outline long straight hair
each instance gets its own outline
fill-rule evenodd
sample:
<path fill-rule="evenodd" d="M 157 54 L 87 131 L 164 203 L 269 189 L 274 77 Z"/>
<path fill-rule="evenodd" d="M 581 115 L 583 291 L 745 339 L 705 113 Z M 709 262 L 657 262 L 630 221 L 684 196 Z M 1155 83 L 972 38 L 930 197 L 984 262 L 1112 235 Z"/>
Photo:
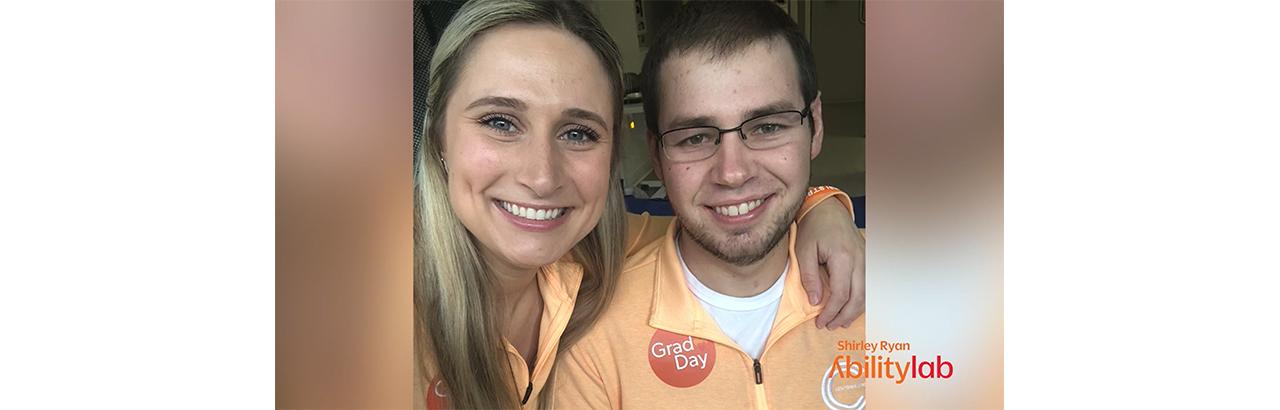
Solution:
<path fill-rule="evenodd" d="M 625 212 L 620 188 L 614 181 L 620 180 L 619 159 L 622 101 L 621 65 L 618 49 L 591 12 L 579 2 L 520 0 L 498 1 L 474 0 L 461 7 L 443 33 L 430 63 L 423 146 L 415 160 L 414 253 L 415 359 L 420 374 L 427 375 L 426 363 L 431 363 L 448 388 L 450 405 L 457 408 L 511 408 L 521 406 L 499 329 L 497 285 L 485 261 L 479 255 L 475 237 L 468 232 L 455 215 L 448 198 L 447 174 L 442 155 L 445 105 L 461 70 L 465 68 L 469 50 L 475 39 L 493 28 L 512 23 L 550 25 L 567 31 L 588 44 L 597 55 L 609 79 L 614 106 L 613 136 L 609 191 L 601 221 L 570 252 L 574 261 L 582 265 L 583 277 L 572 314 L 558 349 L 563 351 L 579 339 L 604 310 L 610 300 L 624 258 Z"/>

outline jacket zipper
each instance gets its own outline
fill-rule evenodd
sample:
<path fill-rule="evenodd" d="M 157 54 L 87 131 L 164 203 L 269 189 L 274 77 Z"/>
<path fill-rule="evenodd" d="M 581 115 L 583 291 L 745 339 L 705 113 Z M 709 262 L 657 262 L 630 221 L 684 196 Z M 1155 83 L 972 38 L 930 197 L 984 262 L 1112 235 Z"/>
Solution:
<path fill-rule="evenodd" d="M 531 380 L 527 386 L 523 399 L 521 400 L 521 404 L 522 406 L 526 404 L 529 399 L 530 398 L 533 387 Z"/>
<path fill-rule="evenodd" d="M 761 365 L 758 359 L 753 359 L 754 365 L 753 363 L 755 375 L 755 383 L 758 385 L 762 384 L 762 376 Z"/>
<path fill-rule="evenodd" d="M 764 400 L 763 388 L 762 367 L 758 358 L 753 358 L 753 367 L 755 375 L 756 388 L 760 401 Z M 809 318 L 806 317 L 802 320 L 796 322 L 782 328 L 772 330 L 780 330 L 783 335 L 789 332 Z M 766 343 L 760 355 L 760 359 L 768 352 L 773 343 Z M 764 408 L 768 407 L 767 402 L 760 402 L 759 405 Z M 776 342 L 776 340 L 772 340 L 769 342 Z"/>
<path fill-rule="evenodd" d="M 754 393 L 754 409 L 765 410 L 769 408 L 763 384 L 762 366 L 759 359 L 753 358 L 753 367 L 755 379 Z"/>

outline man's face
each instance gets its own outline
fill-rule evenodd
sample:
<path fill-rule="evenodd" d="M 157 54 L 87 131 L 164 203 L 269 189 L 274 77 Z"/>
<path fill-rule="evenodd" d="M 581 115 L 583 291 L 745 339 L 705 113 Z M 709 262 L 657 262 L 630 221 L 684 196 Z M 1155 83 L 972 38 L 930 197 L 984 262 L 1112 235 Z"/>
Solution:
<path fill-rule="evenodd" d="M 822 135 L 821 104 L 817 99 L 812 103 L 812 117 L 804 119 L 803 134 L 782 146 L 765 150 L 754 150 L 746 146 L 739 132 L 725 133 L 715 154 L 705 160 L 678 162 L 667 158 L 659 149 L 654 154 L 658 172 L 685 233 L 721 260 L 738 265 L 748 265 L 763 258 L 784 237 L 807 190 L 810 162 L 820 152 Z M 659 132 L 685 127 L 709 125 L 725 129 L 737 127 L 744 121 L 760 115 L 787 110 L 803 111 L 806 107 L 798 79 L 798 69 L 788 45 L 780 39 L 756 42 L 740 52 L 712 60 L 704 51 L 692 50 L 674 55 L 660 66 L 661 97 L 658 115 Z M 808 121 L 814 121 L 811 135 Z"/>

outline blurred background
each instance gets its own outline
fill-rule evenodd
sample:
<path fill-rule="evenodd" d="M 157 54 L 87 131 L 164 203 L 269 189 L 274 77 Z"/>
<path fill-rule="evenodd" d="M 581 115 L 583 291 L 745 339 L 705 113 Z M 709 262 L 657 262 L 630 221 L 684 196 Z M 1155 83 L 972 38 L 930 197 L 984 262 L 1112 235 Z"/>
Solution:
<path fill-rule="evenodd" d="M 805 33 L 814 51 L 822 97 L 826 130 L 822 153 L 812 162 L 810 185 L 835 185 L 853 197 L 859 227 L 865 227 L 866 162 L 865 157 L 866 126 L 865 119 L 865 10 L 863 1 L 839 0 L 773 0 L 792 17 Z M 585 4 L 594 12 L 620 49 L 624 71 L 629 79 L 638 78 L 651 36 L 685 2 L 648 0 L 585 0 Z M 624 107 L 623 184 L 629 211 L 669 215 L 671 210 L 661 183 L 653 172 L 645 142 L 646 126 L 643 97 L 638 91 L 638 81 L 627 81 L 628 91 Z M 466 1 L 454 0 L 414 1 L 414 150 L 419 148 L 430 57 L 434 45 L 453 14 Z"/>

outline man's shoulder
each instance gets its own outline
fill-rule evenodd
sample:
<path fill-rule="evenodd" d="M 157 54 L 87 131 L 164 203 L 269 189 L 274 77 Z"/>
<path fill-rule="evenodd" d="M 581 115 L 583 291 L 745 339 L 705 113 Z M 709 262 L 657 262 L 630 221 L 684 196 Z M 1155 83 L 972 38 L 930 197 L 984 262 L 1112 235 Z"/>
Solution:
<path fill-rule="evenodd" d="M 667 239 L 665 236 L 659 239 L 649 241 L 639 246 L 642 246 L 630 255 L 624 262 L 623 272 L 634 270 L 652 270 L 656 269 L 660 252 Z"/>
<path fill-rule="evenodd" d="M 641 310 L 646 318 L 653 295 L 654 277 L 657 265 L 657 251 L 647 247 L 627 259 L 617 281 L 614 298 L 605 314 L 628 316 L 637 315 Z"/>
<path fill-rule="evenodd" d="M 622 264 L 622 271 L 618 278 L 616 299 L 629 300 L 642 300 L 653 296 L 653 276 L 658 273 L 658 266 L 662 253 L 663 241 L 653 241 L 631 254 Z"/>
<path fill-rule="evenodd" d="M 617 281 L 612 299 L 587 334 L 587 339 L 603 338 L 610 339 L 647 325 L 652 305 L 654 278 L 656 272 L 658 253 L 656 246 L 646 246 L 627 259 Z"/>

